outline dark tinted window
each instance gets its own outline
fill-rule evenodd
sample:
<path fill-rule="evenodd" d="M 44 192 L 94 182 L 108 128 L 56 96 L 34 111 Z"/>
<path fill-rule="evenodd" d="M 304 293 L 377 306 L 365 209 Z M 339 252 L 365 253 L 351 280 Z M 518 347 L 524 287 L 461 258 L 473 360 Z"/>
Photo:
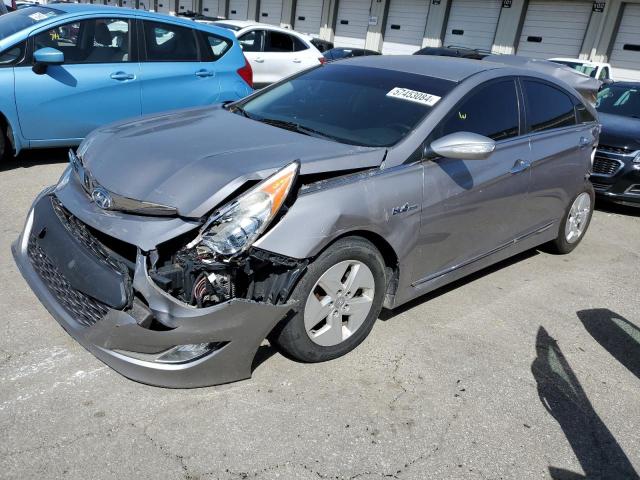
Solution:
<path fill-rule="evenodd" d="M 268 31 L 268 39 L 267 46 L 264 51 L 275 52 L 291 52 L 294 50 L 294 46 L 293 37 L 287 34 L 273 31 Z"/>
<path fill-rule="evenodd" d="M 164 23 L 145 21 L 144 26 L 145 37 L 146 43 L 147 61 L 154 62 L 167 62 L 198 61 L 198 51 L 194 32 L 192 29 Z"/>
<path fill-rule="evenodd" d="M 296 37 L 290 37 L 293 39 L 294 43 L 294 50 L 297 51 L 301 51 L 306 50 L 309 48 L 303 41 Z"/>
<path fill-rule="evenodd" d="M 497 141 L 517 136 L 519 132 L 519 115 L 517 94 L 514 80 L 506 80 L 489 84 L 474 91 L 453 110 L 437 130 L 438 137 L 457 132 L 470 132 L 486 136 Z"/>
<path fill-rule="evenodd" d="M 264 35 L 264 31 L 260 30 L 253 30 L 239 37 L 239 42 L 243 50 L 249 52 L 258 52 L 262 51 Z"/>
<path fill-rule="evenodd" d="M 527 104 L 526 112 L 530 131 L 537 132 L 574 125 L 576 122 L 573 103 L 568 95 L 556 88 L 543 83 L 529 80 L 523 82 Z"/>
<path fill-rule="evenodd" d="M 640 118 L 640 86 L 632 85 L 618 85 L 614 84 L 605 88 L 598 93 L 596 108 L 599 112 L 634 118 Z"/>
<path fill-rule="evenodd" d="M 19 62 L 23 57 L 24 52 L 25 48 L 25 43 L 23 42 L 0 53 L 0 67 L 14 65 Z"/>
<path fill-rule="evenodd" d="M 436 78 L 382 69 L 342 65 L 338 62 L 310 70 L 254 97 L 242 105 L 247 115 L 255 120 L 266 122 L 290 122 L 289 126 L 279 123 L 282 128 L 296 129 L 296 124 L 310 134 L 344 143 L 368 146 L 388 146 L 393 145 L 409 134 L 431 111 L 438 101 L 438 97 L 443 97 L 454 87 L 456 83 Z"/>
<path fill-rule="evenodd" d="M 128 19 L 117 19 L 102 18 L 69 23 L 53 28 L 34 37 L 34 50 L 48 47 L 56 49 L 64 53 L 65 64 L 104 63 L 118 63 L 130 61 L 130 31 Z"/>

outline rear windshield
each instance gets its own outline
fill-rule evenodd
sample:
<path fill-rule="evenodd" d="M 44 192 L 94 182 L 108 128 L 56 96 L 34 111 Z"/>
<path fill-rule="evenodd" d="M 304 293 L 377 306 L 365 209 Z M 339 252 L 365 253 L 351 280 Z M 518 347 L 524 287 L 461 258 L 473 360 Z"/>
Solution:
<path fill-rule="evenodd" d="M 582 63 L 576 62 L 556 60 L 552 60 L 553 63 L 555 63 L 567 66 L 583 74 L 593 77 L 595 77 L 597 68 L 595 67 L 586 65 Z"/>
<path fill-rule="evenodd" d="M 373 147 L 392 146 L 408 135 L 431 111 L 438 101 L 455 87 L 455 83 L 427 76 L 368 67 L 334 64 L 329 64 L 309 71 L 260 94 L 242 105 L 247 116 L 267 123 L 288 122 L 312 131 L 318 135 L 343 143 Z"/>
<path fill-rule="evenodd" d="M 598 93 L 596 108 L 599 112 L 624 116 L 634 118 L 640 118 L 640 84 L 637 86 L 618 86 L 614 85 L 605 88 Z"/>
<path fill-rule="evenodd" d="M 0 40 L 31 26 L 48 19 L 62 14 L 63 12 L 51 8 L 43 7 L 29 7 L 20 9 L 5 15 L 0 16 Z"/>

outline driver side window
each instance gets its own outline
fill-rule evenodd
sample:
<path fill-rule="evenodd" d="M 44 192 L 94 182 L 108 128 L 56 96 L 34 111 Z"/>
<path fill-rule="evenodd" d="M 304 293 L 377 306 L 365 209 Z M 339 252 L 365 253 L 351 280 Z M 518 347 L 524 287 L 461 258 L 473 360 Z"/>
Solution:
<path fill-rule="evenodd" d="M 508 139 L 519 135 L 519 115 L 517 91 L 514 80 L 505 80 L 491 83 L 472 92 L 454 108 L 437 129 L 437 138 L 456 132 L 470 132 L 485 136 L 497 141 Z"/>

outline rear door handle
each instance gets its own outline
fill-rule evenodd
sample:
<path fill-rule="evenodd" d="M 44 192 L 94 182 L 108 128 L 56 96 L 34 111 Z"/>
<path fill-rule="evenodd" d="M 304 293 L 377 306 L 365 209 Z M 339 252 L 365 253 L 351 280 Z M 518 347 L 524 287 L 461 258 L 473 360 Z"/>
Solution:
<path fill-rule="evenodd" d="M 530 167 L 530 162 L 522 159 L 518 159 L 513 166 L 510 171 L 511 174 L 516 174 L 522 172 L 526 170 Z"/>
<path fill-rule="evenodd" d="M 255 62 L 260 63 L 264 63 L 264 59 L 259 57 L 255 59 Z"/>
<path fill-rule="evenodd" d="M 129 74 L 125 72 L 120 71 L 111 74 L 109 78 L 119 81 L 133 80 L 135 79 L 135 75 L 133 74 Z"/>
<path fill-rule="evenodd" d="M 199 77 L 203 78 L 204 77 L 213 77 L 215 74 L 215 72 L 208 70 L 203 69 L 196 72 L 195 73 L 196 76 Z"/>
<path fill-rule="evenodd" d="M 296 63 L 300 63 L 303 61 L 297 58 L 292 60 L 294 61 L 292 62 Z"/>
<path fill-rule="evenodd" d="M 580 148 L 584 148 L 591 145 L 593 141 L 585 137 L 581 137 L 579 141 L 579 146 Z"/>

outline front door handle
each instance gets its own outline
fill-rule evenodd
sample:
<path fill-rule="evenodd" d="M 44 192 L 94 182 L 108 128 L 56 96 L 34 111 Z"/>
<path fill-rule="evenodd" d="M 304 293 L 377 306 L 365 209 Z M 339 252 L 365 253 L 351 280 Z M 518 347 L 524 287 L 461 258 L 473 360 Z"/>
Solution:
<path fill-rule="evenodd" d="M 264 63 L 264 59 L 260 57 L 259 57 L 255 59 L 255 62 L 260 63 Z"/>
<path fill-rule="evenodd" d="M 133 74 L 129 74 L 125 72 L 120 71 L 118 72 L 112 73 L 110 76 L 111 79 L 119 81 L 133 80 L 135 79 L 135 75 Z"/>
<path fill-rule="evenodd" d="M 293 63 L 301 63 L 302 61 L 301 59 L 295 58 L 294 60 L 293 58 Z"/>
<path fill-rule="evenodd" d="M 592 144 L 592 140 L 591 140 L 586 137 L 581 137 L 578 144 L 581 149 L 586 148 L 586 147 L 591 145 Z"/>
<path fill-rule="evenodd" d="M 518 159 L 513 166 L 510 171 L 511 174 L 516 174 L 522 172 L 526 170 L 530 167 L 530 162 L 522 159 Z"/>
<path fill-rule="evenodd" d="M 196 76 L 199 77 L 203 78 L 206 77 L 213 77 L 215 74 L 215 72 L 208 70 L 203 69 L 196 72 L 195 73 Z"/>

